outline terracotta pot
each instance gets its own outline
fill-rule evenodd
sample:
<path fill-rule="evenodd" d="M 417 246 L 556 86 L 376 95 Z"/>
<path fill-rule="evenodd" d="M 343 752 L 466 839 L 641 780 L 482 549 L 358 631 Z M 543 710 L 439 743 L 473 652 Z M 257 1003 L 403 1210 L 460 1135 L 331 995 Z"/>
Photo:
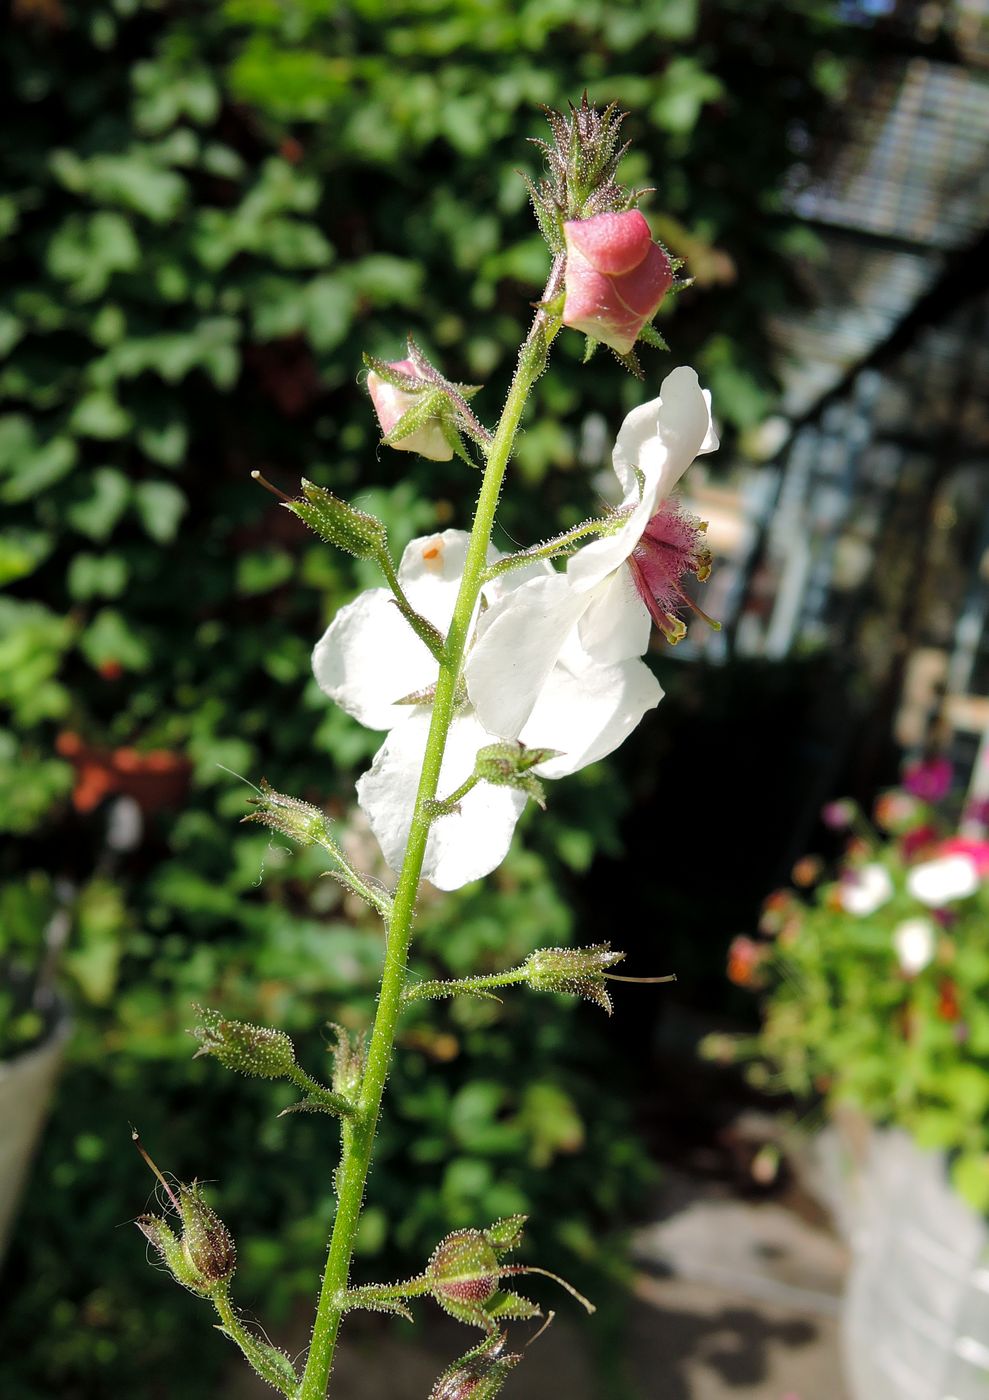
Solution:
<path fill-rule="evenodd" d="M 192 769 L 190 761 L 182 754 L 162 749 L 143 751 L 128 746 L 111 749 L 90 746 L 76 733 L 66 730 L 56 739 L 56 751 L 71 762 L 76 771 L 76 781 L 72 796 L 73 804 L 78 812 L 89 812 L 108 796 L 121 794 L 133 797 L 146 814 L 181 805 L 187 792 Z"/>
<path fill-rule="evenodd" d="M 55 1022 L 45 1040 L 11 1059 L 0 1062 L 0 1236 L 0 1261 L 3 1257 L 15 1217 L 16 1208 L 34 1151 L 40 1136 L 61 1064 L 69 1027 L 68 1017 L 63 1012 Z"/>

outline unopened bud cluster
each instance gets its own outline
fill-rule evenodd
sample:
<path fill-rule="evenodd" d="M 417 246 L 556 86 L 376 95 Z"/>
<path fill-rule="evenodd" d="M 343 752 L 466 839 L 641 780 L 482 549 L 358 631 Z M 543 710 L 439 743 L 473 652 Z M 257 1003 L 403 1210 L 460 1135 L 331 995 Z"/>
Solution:
<path fill-rule="evenodd" d="M 530 955 L 525 964 L 526 980 L 533 989 L 579 996 L 601 1006 L 610 1016 L 612 1009 L 612 1002 L 606 987 L 605 971 L 624 959 L 625 954 L 610 947 L 608 943 L 582 948 L 549 948 L 537 950 Z"/>
<path fill-rule="evenodd" d="M 236 1264 L 236 1247 L 230 1232 L 204 1199 L 197 1182 L 190 1185 L 179 1183 L 177 1200 L 181 1223 L 180 1234 L 176 1234 L 164 1218 L 150 1214 L 139 1217 L 135 1223 L 158 1252 L 178 1283 L 200 1296 L 210 1296 L 227 1283 L 234 1273 Z"/>

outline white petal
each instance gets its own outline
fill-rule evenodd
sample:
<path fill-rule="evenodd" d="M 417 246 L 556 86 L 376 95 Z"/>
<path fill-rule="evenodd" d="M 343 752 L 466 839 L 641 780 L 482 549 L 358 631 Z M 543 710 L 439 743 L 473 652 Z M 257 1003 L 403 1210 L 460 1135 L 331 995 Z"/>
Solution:
<path fill-rule="evenodd" d="M 439 668 L 434 658 L 401 615 L 388 588 L 367 591 L 340 610 L 313 652 L 313 669 L 320 687 L 346 711 L 369 728 L 383 730 L 407 719 L 411 709 L 393 702 L 435 684 Z M 406 547 L 397 573 L 411 605 L 444 633 L 448 630 L 461 580 L 469 536 L 463 531 L 451 530 L 415 539 Z M 501 556 L 493 547 L 488 550 L 488 563 Z"/>
<path fill-rule="evenodd" d="M 395 706 L 394 701 L 436 683 L 438 663 L 400 614 L 389 589 L 371 589 L 340 609 L 314 650 L 311 663 L 319 686 L 348 713 L 371 729 L 384 730 L 408 718 L 409 706 Z"/>
<path fill-rule="evenodd" d="M 931 962 L 935 954 L 937 941 L 935 930 L 931 920 L 921 917 L 902 921 L 895 929 L 893 935 L 894 948 L 902 971 L 911 976 L 916 976 Z"/>
<path fill-rule="evenodd" d="M 980 883 L 978 870 L 973 860 L 963 853 L 943 857 L 915 866 L 907 875 L 907 888 L 911 895 L 925 905 L 936 908 L 954 900 L 968 897 L 976 892 Z"/>
<path fill-rule="evenodd" d="M 673 371 L 663 382 L 659 397 L 633 410 L 624 421 L 613 452 L 613 465 L 623 489 L 625 505 L 634 509 L 618 533 L 601 538 L 582 548 L 567 564 L 567 578 L 578 591 L 594 588 L 627 559 L 662 501 L 667 498 L 687 468 L 700 453 L 714 450 L 719 444 L 711 420 L 709 393 L 701 390 L 695 372 L 687 366 Z M 644 479 L 641 484 L 636 469 Z"/>
<path fill-rule="evenodd" d="M 632 411 L 626 418 L 619 432 L 613 455 L 613 464 L 628 500 L 636 484 L 635 467 L 649 474 L 649 466 L 658 466 L 659 473 L 655 482 L 656 500 L 665 498 L 696 456 L 717 449 L 718 440 L 712 424 L 709 392 L 701 391 L 695 370 L 689 367 L 680 367 L 671 372 L 662 382 L 659 398 Z"/>
<path fill-rule="evenodd" d="M 415 539 L 405 549 L 398 570 L 398 577 L 412 606 L 445 634 L 451 620 L 464 568 L 469 537 L 465 531 L 449 529 L 440 533 Z M 491 563 L 501 557 L 499 551 L 489 546 L 487 561 Z"/>
<path fill-rule="evenodd" d="M 855 868 L 846 872 L 839 887 L 839 896 L 844 910 L 858 917 L 868 917 L 886 903 L 894 895 L 894 887 L 887 869 L 876 861 Z"/>
<path fill-rule="evenodd" d="M 607 666 L 593 664 L 584 657 L 582 664 L 572 669 L 561 662 L 552 672 L 520 737 L 525 744 L 534 747 L 549 747 L 561 750 L 561 755 L 540 766 L 538 772 L 549 779 L 565 776 L 606 756 L 619 746 L 638 724 L 646 712 L 657 706 L 664 692 L 646 665 L 637 659 Z"/>
<path fill-rule="evenodd" d="M 501 863 L 508 851 L 515 825 L 526 801 L 525 793 L 481 783 L 462 800 L 460 812 L 439 818 L 431 827 L 422 874 L 440 889 L 452 890 L 487 874 Z M 398 873 L 404 857 L 431 717 L 429 710 L 419 708 L 389 735 L 369 770 L 357 782 L 358 797 L 389 866 Z M 472 772 L 477 751 L 493 740 L 472 715 L 456 717 L 451 726 L 438 789 L 440 798 L 460 785 Z"/>
<path fill-rule="evenodd" d="M 579 622 L 580 643 L 597 663 L 610 663 L 644 655 L 648 648 L 652 622 L 647 608 L 637 591 L 629 568 L 623 565 L 609 576 L 588 595 L 590 601 Z"/>
<path fill-rule="evenodd" d="M 468 692 L 481 723 L 491 734 L 508 739 L 517 738 L 566 640 L 587 603 L 587 597 L 573 592 L 564 576 L 555 573 L 536 578 L 498 600 L 478 620 L 477 639 L 464 668 Z"/>

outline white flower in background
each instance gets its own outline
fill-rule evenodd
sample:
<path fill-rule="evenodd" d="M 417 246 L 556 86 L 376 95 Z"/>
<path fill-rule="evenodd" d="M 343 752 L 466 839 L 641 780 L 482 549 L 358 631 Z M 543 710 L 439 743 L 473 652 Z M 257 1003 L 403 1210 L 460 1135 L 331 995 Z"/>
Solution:
<path fill-rule="evenodd" d="M 358 798 L 391 869 L 398 871 L 404 855 L 431 717 L 429 703 L 399 704 L 406 697 L 429 691 L 437 679 L 438 662 L 400 614 L 389 588 L 369 589 L 339 612 L 314 650 L 313 667 L 319 686 L 343 708 L 369 728 L 390 731 L 371 768 L 357 781 Z M 586 653 L 574 634 L 556 653 L 517 736 L 526 746 L 552 748 L 560 753 L 534 770 L 543 778 L 560 778 L 603 757 L 619 745 L 664 693 L 647 667 L 636 658 L 602 665 Z M 504 859 L 527 796 L 517 789 L 481 783 L 462 798 L 459 811 L 433 821 L 422 874 L 441 889 L 455 889 L 490 872 Z M 460 583 L 469 538 L 465 532 L 451 530 L 414 540 L 404 552 L 397 576 L 413 608 L 444 633 L 448 629 Z M 485 727 L 470 706 L 459 709 L 451 723 L 437 795 L 441 799 L 455 790 L 473 774 L 477 751 L 502 737 Z M 496 607 L 522 592 L 529 580 L 553 574 L 549 564 L 537 563 L 499 577 L 483 589 L 488 602 Z M 510 672 L 501 679 L 506 690 L 514 684 Z M 502 557 L 490 547 L 488 563 Z"/>
<path fill-rule="evenodd" d="M 936 908 L 955 900 L 965 898 L 975 893 L 981 881 L 975 861 L 965 854 L 951 854 L 917 865 L 907 875 L 907 889 L 912 896 L 925 905 Z"/>
<path fill-rule="evenodd" d="M 893 933 L 893 944 L 902 972 L 909 976 L 915 976 L 925 969 L 933 959 L 936 948 L 936 933 L 933 925 L 929 919 L 922 917 L 916 917 L 904 921 L 897 925 Z"/>
<path fill-rule="evenodd" d="M 631 411 L 621 426 L 613 453 L 613 465 L 622 489 L 625 518 L 619 529 L 586 545 L 570 559 L 566 572 L 532 578 L 510 596 L 494 603 L 479 621 L 477 641 L 464 671 L 471 700 L 484 726 L 505 739 L 519 737 L 551 672 L 575 629 L 581 650 L 598 664 L 616 664 L 645 653 L 653 620 L 673 640 L 684 631 L 675 614 L 676 607 L 687 601 L 680 580 L 690 570 L 704 578 L 709 562 L 701 527 L 669 500 L 671 492 L 694 458 L 719 446 L 711 418 L 709 393 L 701 390 L 694 370 L 680 367 L 664 379 L 659 397 Z"/>
<path fill-rule="evenodd" d="M 843 873 L 839 889 L 839 896 L 842 907 L 845 911 L 858 917 L 866 917 L 874 913 L 890 899 L 894 892 L 893 882 L 886 868 L 877 861 L 848 869 Z"/>

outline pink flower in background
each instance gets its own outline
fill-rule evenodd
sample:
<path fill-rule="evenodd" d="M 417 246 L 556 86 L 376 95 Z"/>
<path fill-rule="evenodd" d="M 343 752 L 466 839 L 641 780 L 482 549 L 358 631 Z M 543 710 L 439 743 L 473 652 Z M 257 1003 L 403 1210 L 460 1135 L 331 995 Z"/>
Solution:
<path fill-rule="evenodd" d="M 649 225 L 638 210 L 621 213 L 602 213 L 585 220 L 566 221 L 563 226 L 567 250 L 563 323 L 613 348 L 620 355 L 631 351 L 644 325 L 651 320 L 673 282 L 673 271 L 665 251 L 652 241 Z"/>
<path fill-rule="evenodd" d="M 938 854 L 943 856 L 962 855 L 972 861 L 980 879 L 984 879 L 989 873 L 989 841 L 959 837 L 944 840 L 938 847 Z"/>
<path fill-rule="evenodd" d="M 942 756 L 923 759 L 910 765 L 904 770 L 902 785 L 907 792 L 930 804 L 942 801 L 947 795 L 951 787 L 953 772 L 951 763 Z"/>
<path fill-rule="evenodd" d="M 756 982 L 760 966 L 767 954 L 767 948 L 744 935 L 738 935 L 733 939 L 729 949 L 727 971 L 728 978 L 738 986 L 751 986 Z"/>
<path fill-rule="evenodd" d="M 839 799 L 827 803 L 821 810 L 821 818 L 825 825 L 832 830 L 843 830 L 850 826 L 856 815 L 857 809 L 855 804 L 849 799 Z"/>
<path fill-rule="evenodd" d="M 417 404 L 418 395 L 388 383 L 372 369 L 368 375 L 367 386 L 383 435 L 387 436 L 405 413 Z M 443 432 L 438 419 L 432 419 L 412 433 L 389 445 L 398 450 L 416 452 L 430 460 L 447 461 L 452 459 L 453 451 Z M 389 368 L 412 379 L 423 379 L 412 360 L 407 359 L 389 363 Z"/>

